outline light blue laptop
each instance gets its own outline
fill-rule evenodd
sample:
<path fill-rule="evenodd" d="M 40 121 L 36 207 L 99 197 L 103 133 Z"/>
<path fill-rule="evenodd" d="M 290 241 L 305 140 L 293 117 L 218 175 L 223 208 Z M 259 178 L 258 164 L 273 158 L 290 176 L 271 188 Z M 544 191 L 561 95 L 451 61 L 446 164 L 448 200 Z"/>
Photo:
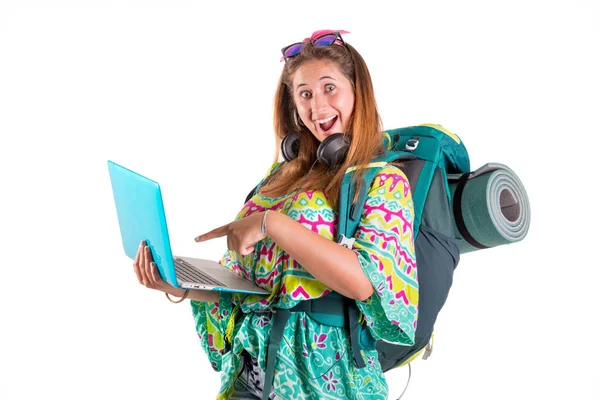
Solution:
<path fill-rule="evenodd" d="M 160 187 L 158 183 L 113 162 L 108 160 L 109 171 L 124 250 L 127 256 L 134 260 L 141 241 L 145 240 L 150 248 L 155 262 L 164 280 L 173 286 L 188 289 L 226 291 L 253 294 L 270 294 L 253 283 L 238 276 L 215 261 L 186 257 L 176 256 L 172 254 Z"/>

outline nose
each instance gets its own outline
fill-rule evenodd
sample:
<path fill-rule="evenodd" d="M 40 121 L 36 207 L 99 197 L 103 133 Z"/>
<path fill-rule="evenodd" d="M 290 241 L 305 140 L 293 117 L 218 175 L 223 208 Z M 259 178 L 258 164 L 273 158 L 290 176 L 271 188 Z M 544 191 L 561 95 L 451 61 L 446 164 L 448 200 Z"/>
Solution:
<path fill-rule="evenodd" d="M 324 94 L 320 92 L 317 92 L 313 94 L 313 95 L 311 107 L 311 111 L 318 114 L 320 112 L 327 109 L 328 103 L 327 98 Z"/>

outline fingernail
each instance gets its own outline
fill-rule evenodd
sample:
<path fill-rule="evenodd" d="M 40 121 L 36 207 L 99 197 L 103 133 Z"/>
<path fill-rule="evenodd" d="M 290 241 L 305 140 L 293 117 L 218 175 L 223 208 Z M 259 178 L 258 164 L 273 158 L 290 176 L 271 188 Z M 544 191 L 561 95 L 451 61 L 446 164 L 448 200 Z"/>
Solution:
<path fill-rule="evenodd" d="M 155 262 L 151 262 L 151 266 L 153 267 L 157 267 L 156 266 Z"/>
<path fill-rule="evenodd" d="M 149 252 L 149 247 L 147 246 L 145 246 L 145 251 L 148 252 Z"/>
<path fill-rule="evenodd" d="M 194 239 L 196 241 L 200 240 L 200 236 L 199 236 Z"/>

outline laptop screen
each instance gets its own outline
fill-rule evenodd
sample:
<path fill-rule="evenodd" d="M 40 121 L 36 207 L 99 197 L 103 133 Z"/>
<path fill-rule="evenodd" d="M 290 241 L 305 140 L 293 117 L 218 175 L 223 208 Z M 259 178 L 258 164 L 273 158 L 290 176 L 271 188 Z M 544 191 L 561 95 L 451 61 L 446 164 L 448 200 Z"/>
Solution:
<path fill-rule="evenodd" d="M 109 160 L 108 166 L 121 235 L 124 250 L 127 256 L 134 260 L 141 241 L 145 240 L 150 248 L 155 262 L 164 280 L 173 286 L 179 287 L 173 266 L 173 259 L 160 187 L 158 183 Z"/>

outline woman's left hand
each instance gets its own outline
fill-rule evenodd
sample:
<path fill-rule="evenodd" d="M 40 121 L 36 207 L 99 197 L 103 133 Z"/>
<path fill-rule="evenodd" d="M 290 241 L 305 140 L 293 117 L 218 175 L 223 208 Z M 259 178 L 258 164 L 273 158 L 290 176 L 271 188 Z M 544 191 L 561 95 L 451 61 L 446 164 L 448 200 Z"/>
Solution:
<path fill-rule="evenodd" d="M 213 239 L 218 237 L 227 236 L 227 243 L 228 249 L 236 252 L 243 256 L 253 253 L 255 244 L 266 237 L 262 232 L 261 228 L 264 212 L 260 212 L 222 226 L 195 238 L 195 242 L 201 242 Z"/>

